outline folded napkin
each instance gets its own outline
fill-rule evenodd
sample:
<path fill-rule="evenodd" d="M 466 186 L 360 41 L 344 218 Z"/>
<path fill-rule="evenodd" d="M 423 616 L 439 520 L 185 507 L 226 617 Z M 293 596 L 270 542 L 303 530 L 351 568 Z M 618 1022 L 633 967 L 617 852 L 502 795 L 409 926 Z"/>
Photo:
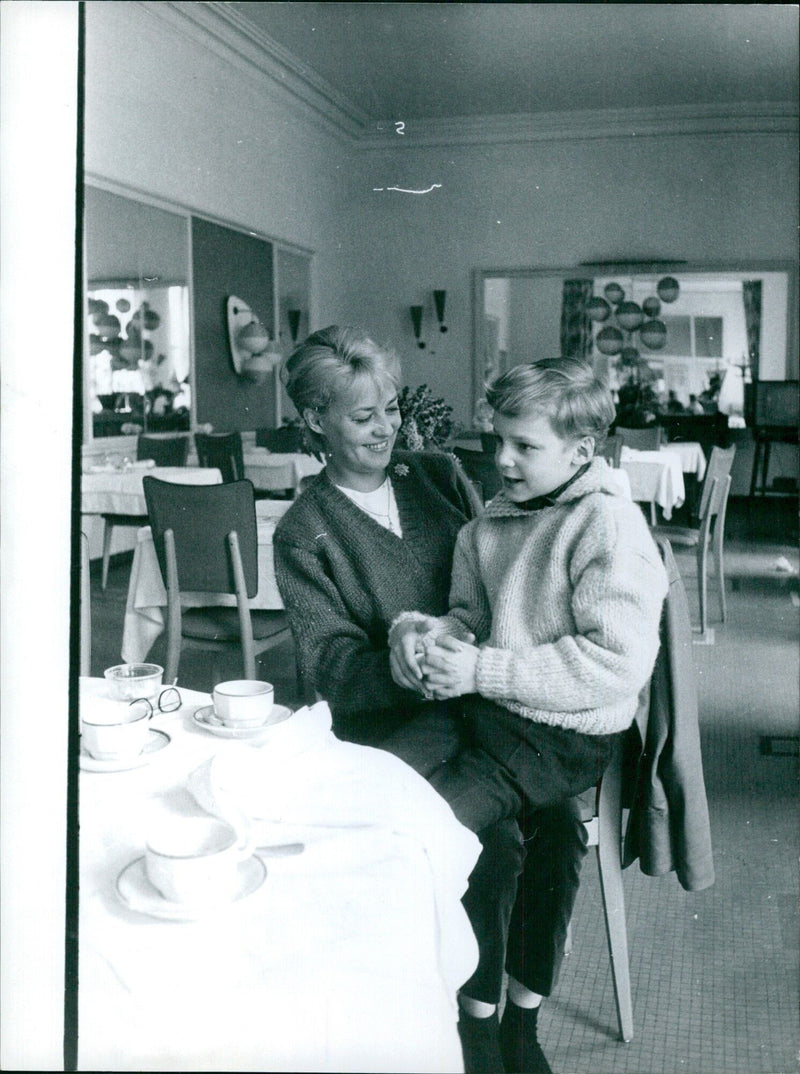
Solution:
<path fill-rule="evenodd" d="M 157 465 L 154 459 L 144 459 L 130 462 L 123 468 L 129 470 L 144 470 L 153 468 Z"/>
<path fill-rule="evenodd" d="M 274 827 L 285 825 L 291 830 L 352 834 L 354 829 L 370 829 L 398 846 L 407 838 L 425 853 L 432 881 L 439 925 L 440 967 L 445 980 L 455 979 L 463 970 L 463 910 L 459 904 L 481 849 L 479 839 L 458 821 L 446 801 L 412 768 L 387 751 L 340 741 L 332 734 L 330 711 L 326 702 L 319 702 L 271 728 L 270 734 L 255 747 L 217 754 L 189 775 L 188 788 L 202 808 L 227 820 L 238 828 L 268 820 Z"/>

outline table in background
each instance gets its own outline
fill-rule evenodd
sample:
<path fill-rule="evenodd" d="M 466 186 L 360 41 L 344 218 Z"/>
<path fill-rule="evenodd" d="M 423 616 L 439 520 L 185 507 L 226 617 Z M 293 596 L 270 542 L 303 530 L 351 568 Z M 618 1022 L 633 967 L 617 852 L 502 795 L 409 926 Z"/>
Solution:
<path fill-rule="evenodd" d="M 317 475 L 325 465 L 313 456 L 302 453 L 274 453 L 265 448 L 247 446 L 244 455 L 245 477 L 252 481 L 256 489 L 264 491 L 291 490 L 293 495 L 297 492 L 303 477 Z"/>
<path fill-rule="evenodd" d="M 149 650 L 165 629 L 165 614 L 167 596 L 157 558 L 151 531 L 149 526 L 139 528 L 128 589 L 121 652 L 124 662 L 140 662 L 146 660 Z M 262 500 L 256 502 L 258 545 L 258 593 L 249 603 L 252 610 L 281 610 L 284 606 L 276 583 L 272 540 L 278 518 L 292 505 L 290 500 Z M 211 599 L 208 593 L 182 593 L 183 607 L 200 607 L 212 605 L 236 606 L 236 598 L 233 594 Z"/>
<path fill-rule="evenodd" d="M 694 476 L 698 482 L 702 481 L 705 474 L 707 463 L 701 444 L 694 441 L 674 441 L 660 447 L 660 451 L 676 453 L 680 456 L 683 474 Z"/>
<path fill-rule="evenodd" d="M 423 778 L 386 752 L 337 741 L 323 726 L 300 716 L 304 748 L 269 738 L 261 750 L 278 750 L 280 775 L 291 781 L 283 823 L 256 821 L 256 843 L 280 844 L 300 838 L 306 847 L 301 854 L 282 857 L 259 853 L 268 870 L 264 883 L 250 895 L 196 921 L 174 922 L 134 911 L 121 903 L 115 885 L 122 871 L 144 853 L 146 831 L 159 821 L 184 816 L 207 816 L 186 787 L 189 774 L 218 754 L 229 765 L 277 763 L 253 746 L 212 736 L 195 725 L 191 715 L 210 696 L 182 689 L 184 708 L 153 720 L 172 740 L 140 767 L 121 772 L 80 772 L 79 1070 L 181 1071 L 463 1071 L 457 1022 L 456 992 L 477 965 L 477 946 L 460 900 L 480 848 Z M 81 694 L 105 692 L 103 680 L 81 678 Z"/>
<path fill-rule="evenodd" d="M 679 453 L 668 449 L 653 451 L 639 451 L 623 446 L 621 454 L 620 468 L 627 473 L 630 483 L 632 499 L 637 502 L 648 503 L 652 505 L 656 504 L 661 508 L 664 519 L 670 520 L 673 509 L 681 506 L 685 499 L 682 459 Z"/>
<path fill-rule="evenodd" d="M 222 477 L 219 469 L 196 467 L 140 467 L 135 465 L 123 470 L 97 468 L 92 472 L 81 474 L 81 514 L 125 514 L 135 516 L 147 516 L 147 510 L 142 483 L 143 476 L 152 476 L 160 480 L 186 484 L 208 485 L 221 483 Z"/>

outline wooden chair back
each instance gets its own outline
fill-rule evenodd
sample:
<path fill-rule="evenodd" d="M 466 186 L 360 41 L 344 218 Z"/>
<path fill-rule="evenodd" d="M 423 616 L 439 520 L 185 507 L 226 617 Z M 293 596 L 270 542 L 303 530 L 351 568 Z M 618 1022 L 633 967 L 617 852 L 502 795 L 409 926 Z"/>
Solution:
<path fill-rule="evenodd" d="M 159 436 L 142 434 L 138 437 L 137 446 L 137 460 L 151 459 L 159 466 L 185 466 L 188 454 L 189 442 L 188 436 Z"/>
<path fill-rule="evenodd" d="M 245 678 L 255 678 L 255 651 L 248 599 L 255 598 L 258 588 L 257 531 L 254 491 L 250 481 L 243 481 L 206 486 L 176 484 L 145 476 L 143 484 L 157 556 L 168 597 L 165 681 L 170 682 L 177 677 L 182 634 L 181 590 L 211 593 L 230 593 L 236 595 Z"/>
<path fill-rule="evenodd" d="M 715 446 L 712 450 L 704 480 L 698 510 L 698 517 L 701 522 L 708 510 L 715 479 L 720 486 L 719 493 L 721 493 L 724 479 L 730 475 L 736 450 L 734 445 L 726 449 Z"/>
<path fill-rule="evenodd" d="M 616 433 L 608 436 L 599 452 L 613 468 L 619 468 L 621 460 L 621 453 L 623 441 Z"/>
<path fill-rule="evenodd" d="M 615 430 L 615 434 L 620 437 L 623 445 L 635 450 L 658 450 L 662 444 L 666 444 L 666 437 L 662 426 L 654 425 L 646 428 L 638 429 L 627 428 L 618 426 Z"/>
<path fill-rule="evenodd" d="M 245 479 L 242 436 L 240 432 L 229 433 L 195 433 L 194 438 L 200 467 L 219 468 L 224 484 Z"/>
<path fill-rule="evenodd" d="M 493 455 L 454 446 L 453 452 L 461 464 L 468 478 L 473 482 L 480 497 L 485 502 L 495 496 L 502 486 L 502 480 L 495 464 Z"/>

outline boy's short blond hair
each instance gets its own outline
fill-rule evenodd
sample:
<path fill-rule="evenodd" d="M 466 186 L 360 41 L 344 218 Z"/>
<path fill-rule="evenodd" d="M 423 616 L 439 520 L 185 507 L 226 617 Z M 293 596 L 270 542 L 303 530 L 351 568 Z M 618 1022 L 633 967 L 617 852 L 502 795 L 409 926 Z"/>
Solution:
<path fill-rule="evenodd" d="M 522 364 L 511 368 L 491 381 L 486 387 L 486 399 L 493 410 L 506 417 L 515 418 L 531 413 L 547 415 L 554 432 L 565 439 L 593 436 L 596 446 L 601 446 L 616 415 L 615 406 L 607 383 L 597 375 L 590 364 L 579 359 L 558 357 Z"/>

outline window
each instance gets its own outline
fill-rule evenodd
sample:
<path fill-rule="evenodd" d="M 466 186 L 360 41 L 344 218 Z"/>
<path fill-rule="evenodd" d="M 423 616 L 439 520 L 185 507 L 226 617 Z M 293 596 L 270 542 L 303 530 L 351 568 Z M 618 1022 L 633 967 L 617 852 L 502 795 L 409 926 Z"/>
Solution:
<path fill-rule="evenodd" d="M 723 359 L 723 318 L 711 316 L 661 316 L 667 330 L 667 341 L 662 353 L 668 356 L 690 357 L 706 359 Z"/>

